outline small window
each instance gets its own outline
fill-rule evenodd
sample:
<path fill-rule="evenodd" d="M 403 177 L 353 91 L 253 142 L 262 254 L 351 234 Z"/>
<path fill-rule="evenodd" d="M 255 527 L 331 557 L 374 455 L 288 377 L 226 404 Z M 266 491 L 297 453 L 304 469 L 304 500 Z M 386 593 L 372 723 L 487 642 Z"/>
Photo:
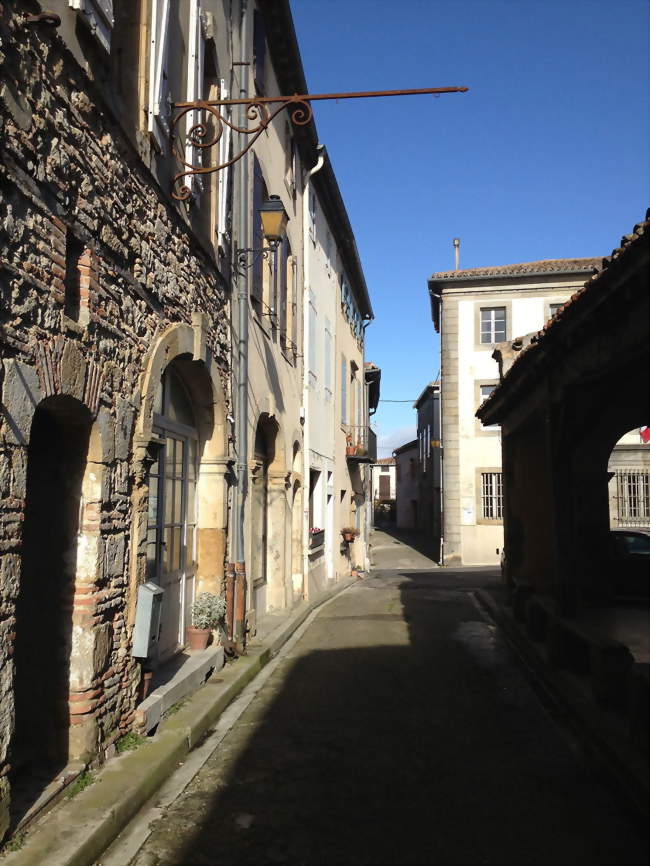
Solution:
<path fill-rule="evenodd" d="M 492 520 L 502 520 L 503 512 L 502 472 L 487 472 L 481 474 L 481 514 L 482 518 Z"/>
<path fill-rule="evenodd" d="M 480 313 L 480 321 L 481 337 L 480 342 L 483 344 L 490 344 L 506 341 L 506 307 L 492 307 L 490 308 L 481 308 Z"/>
<path fill-rule="evenodd" d="M 66 233 L 66 239 L 64 293 L 64 312 L 67 317 L 75 322 L 79 321 L 81 304 L 81 283 L 80 264 L 85 251 L 84 244 L 68 229 Z"/>
<path fill-rule="evenodd" d="M 479 385 L 480 396 L 479 405 L 481 405 L 492 393 L 497 385 Z M 492 425 L 481 425 L 482 429 L 489 430 L 498 430 L 500 429 L 499 425 L 494 424 Z"/>

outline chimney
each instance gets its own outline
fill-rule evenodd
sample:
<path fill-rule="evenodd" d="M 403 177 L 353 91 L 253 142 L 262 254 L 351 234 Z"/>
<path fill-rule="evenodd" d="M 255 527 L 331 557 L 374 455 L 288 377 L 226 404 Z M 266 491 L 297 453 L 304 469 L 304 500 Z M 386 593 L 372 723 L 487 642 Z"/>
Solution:
<path fill-rule="evenodd" d="M 454 250 L 454 254 L 455 270 L 458 271 L 459 269 L 459 256 L 460 238 L 454 238 L 453 241 Z"/>

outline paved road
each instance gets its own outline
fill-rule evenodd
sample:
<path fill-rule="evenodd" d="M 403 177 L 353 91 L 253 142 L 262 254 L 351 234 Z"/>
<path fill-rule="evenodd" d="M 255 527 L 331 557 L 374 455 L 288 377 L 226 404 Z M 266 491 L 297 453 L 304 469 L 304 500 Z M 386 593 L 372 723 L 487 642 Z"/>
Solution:
<path fill-rule="evenodd" d="M 281 661 L 237 723 L 185 791 L 169 809 L 133 862 L 139 866 L 204 866 L 216 864 L 568 864 L 639 864 L 647 861 L 647 845 L 610 792 L 600 782 L 574 742 L 549 718 L 498 634 L 473 601 L 472 589 L 492 579 L 488 571 L 454 572 L 437 568 L 382 568 L 382 546 L 391 548 L 383 533 L 376 538 L 374 573 L 324 607 Z"/>

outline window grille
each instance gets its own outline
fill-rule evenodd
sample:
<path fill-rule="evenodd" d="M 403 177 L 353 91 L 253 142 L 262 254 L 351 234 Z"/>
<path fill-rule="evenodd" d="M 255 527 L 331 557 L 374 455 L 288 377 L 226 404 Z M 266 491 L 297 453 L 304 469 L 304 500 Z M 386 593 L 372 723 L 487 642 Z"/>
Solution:
<path fill-rule="evenodd" d="M 488 472 L 486 473 L 481 473 L 481 516 L 486 519 L 502 520 L 503 516 L 503 505 L 502 476 L 502 472 Z"/>
<path fill-rule="evenodd" d="M 493 307 L 480 309 L 480 321 L 481 335 L 480 342 L 484 344 L 488 344 L 506 341 L 506 307 Z"/>
<path fill-rule="evenodd" d="M 621 526 L 650 526 L 650 470 L 621 470 L 616 472 L 617 498 L 617 512 L 616 523 Z"/>

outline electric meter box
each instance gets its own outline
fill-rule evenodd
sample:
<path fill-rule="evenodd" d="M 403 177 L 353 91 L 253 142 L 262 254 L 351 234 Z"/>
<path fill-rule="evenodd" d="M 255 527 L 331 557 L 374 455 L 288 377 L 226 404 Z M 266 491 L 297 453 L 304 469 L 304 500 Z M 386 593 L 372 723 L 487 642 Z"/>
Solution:
<path fill-rule="evenodd" d="M 150 581 L 139 586 L 135 622 L 133 636 L 133 642 L 132 655 L 137 658 L 145 658 L 153 656 L 159 635 L 162 603 L 164 590 Z"/>

